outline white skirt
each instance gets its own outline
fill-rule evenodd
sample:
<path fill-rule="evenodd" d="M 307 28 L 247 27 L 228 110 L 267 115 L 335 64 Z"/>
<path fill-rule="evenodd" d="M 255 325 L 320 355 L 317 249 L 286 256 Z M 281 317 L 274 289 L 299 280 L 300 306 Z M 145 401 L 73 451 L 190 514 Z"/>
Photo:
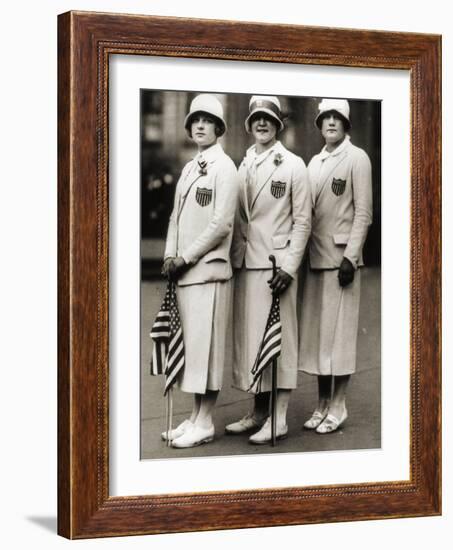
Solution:
<path fill-rule="evenodd" d="M 301 306 L 299 362 L 299 369 L 309 374 L 322 375 L 346 375 L 354 373 L 356 369 L 356 354 L 360 299 L 360 286 L 361 272 L 357 269 L 352 284 L 341 288 L 338 281 L 338 270 L 308 270 L 304 285 Z"/>
<path fill-rule="evenodd" d="M 234 335 L 233 387 L 247 392 L 253 379 L 251 372 L 262 340 L 272 301 L 272 296 L 268 281 L 271 277 L 271 270 L 248 270 L 244 268 L 235 272 L 234 281 L 233 331 Z M 294 279 L 288 289 L 280 297 L 280 313 L 282 328 L 282 349 L 277 368 L 277 387 L 283 389 L 294 389 L 297 385 L 297 342 L 298 338 L 297 329 L 297 312 L 296 303 L 298 282 Z M 269 366 L 263 374 L 259 386 L 252 389 L 251 393 L 271 391 L 271 367 Z"/>
<path fill-rule="evenodd" d="M 224 368 L 231 368 L 232 356 L 231 311 L 232 287 L 232 279 L 221 282 L 216 282 L 176 287 L 177 298 L 183 332 L 185 352 L 185 366 L 174 386 L 185 392 L 203 394 L 208 390 L 216 391 L 221 390 Z"/>

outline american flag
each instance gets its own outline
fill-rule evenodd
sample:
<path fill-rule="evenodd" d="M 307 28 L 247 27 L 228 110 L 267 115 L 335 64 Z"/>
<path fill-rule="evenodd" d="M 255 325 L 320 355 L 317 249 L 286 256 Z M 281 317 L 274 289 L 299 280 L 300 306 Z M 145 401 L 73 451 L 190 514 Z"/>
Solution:
<path fill-rule="evenodd" d="M 185 359 L 183 333 L 177 303 L 175 285 L 172 283 L 168 283 L 165 297 L 151 330 L 150 335 L 154 342 L 151 364 L 151 375 L 166 374 L 164 396 L 173 385 L 179 372 L 184 368 Z"/>
<path fill-rule="evenodd" d="M 254 365 L 252 369 L 253 381 L 249 389 L 250 389 L 255 385 L 265 369 L 271 364 L 273 360 L 280 356 L 282 339 L 282 330 L 280 318 L 280 300 L 279 296 L 273 296 L 272 303 L 262 341 L 260 345 Z"/>

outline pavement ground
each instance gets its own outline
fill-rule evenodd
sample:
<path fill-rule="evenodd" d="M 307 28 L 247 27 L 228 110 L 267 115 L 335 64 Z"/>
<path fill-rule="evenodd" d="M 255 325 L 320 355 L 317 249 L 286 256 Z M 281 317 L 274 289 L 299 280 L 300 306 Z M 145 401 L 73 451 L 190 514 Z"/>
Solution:
<path fill-rule="evenodd" d="M 141 356 L 141 459 L 238 455 L 364 449 L 375 449 L 381 447 L 381 281 L 379 268 L 363 268 L 357 356 L 357 372 L 351 378 L 347 397 L 348 418 L 342 428 L 332 434 L 320 435 L 314 431 L 301 429 L 304 422 L 309 417 L 317 402 L 317 381 L 315 376 L 299 373 L 297 389 L 292 392 L 287 419 L 289 430 L 288 437 L 278 442 L 276 447 L 252 445 L 248 443 L 248 435 L 231 436 L 224 433 L 224 426 L 240 418 L 253 408 L 253 397 L 232 387 L 232 372 L 225 372 L 224 383 L 218 399 L 214 415 L 216 434 L 212 443 L 189 449 L 167 448 L 160 435 L 165 428 L 165 404 L 163 396 L 163 376 L 150 376 L 149 365 L 152 349 L 152 343 L 149 332 L 164 295 L 166 286 L 164 281 L 142 282 Z M 173 428 L 189 416 L 192 406 L 192 395 L 175 390 L 173 400 Z"/>

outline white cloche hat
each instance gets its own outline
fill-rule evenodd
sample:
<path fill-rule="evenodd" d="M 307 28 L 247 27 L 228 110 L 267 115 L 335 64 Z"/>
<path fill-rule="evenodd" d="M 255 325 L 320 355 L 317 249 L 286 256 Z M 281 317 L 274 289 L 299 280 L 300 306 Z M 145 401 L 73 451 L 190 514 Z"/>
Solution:
<path fill-rule="evenodd" d="M 221 129 L 221 136 L 226 130 L 226 124 L 224 118 L 222 103 L 214 95 L 208 94 L 200 94 L 193 99 L 190 106 L 190 110 L 184 121 L 184 126 L 187 131 L 190 131 L 189 127 L 195 114 L 202 112 L 212 116 L 219 122 Z"/>
<path fill-rule="evenodd" d="M 255 95 L 251 97 L 249 104 L 249 114 L 245 122 L 246 132 L 251 133 L 250 118 L 256 113 L 265 113 L 274 119 L 278 122 L 278 131 L 281 131 L 285 128 L 282 120 L 281 107 L 279 99 L 275 96 L 263 96 Z"/>
<path fill-rule="evenodd" d="M 315 120 L 315 125 L 319 128 L 321 128 L 321 123 L 324 116 L 330 112 L 334 112 L 338 114 L 342 119 L 344 123 L 346 132 L 351 128 L 350 115 L 350 109 L 348 101 L 343 99 L 322 99 L 321 103 L 318 104 L 319 112 Z"/>

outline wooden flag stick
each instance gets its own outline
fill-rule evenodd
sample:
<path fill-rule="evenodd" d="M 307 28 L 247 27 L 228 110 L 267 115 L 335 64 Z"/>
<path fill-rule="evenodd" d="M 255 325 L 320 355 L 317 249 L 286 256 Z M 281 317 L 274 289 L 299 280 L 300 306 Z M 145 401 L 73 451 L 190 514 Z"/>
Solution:
<path fill-rule="evenodd" d="M 168 399 L 169 405 L 168 403 L 169 415 L 169 422 L 168 420 L 169 426 L 168 436 L 167 438 L 168 442 L 168 446 L 172 446 L 172 441 L 170 435 L 172 431 L 172 425 L 173 405 L 173 400 L 172 398 L 173 388 L 168 389 Z"/>
<path fill-rule="evenodd" d="M 277 359 L 273 359 L 272 366 L 272 386 L 271 409 L 271 428 L 272 446 L 276 446 L 276 407 L 277 385 Z"/>
<path fill-rule="evenodd" d="M 168 448 L 169 444 L 169 406 L 168 393 L 166 399 L 164 399 L 165 403 L 166 423 L 165 429 L 166 435 L 166 445 Z"/>
<path fill-rule="evenodd" d="M 272 382 L 271 405 L 271 438 L 272 446 L 276 446 L 276 409 L 277 387 L 277 358 L 274 358 L 272 362 Z M 274 254 L 268 257 L 272 264 L 272 278 L 274 278 L 277 272 L 276 261 Z"/>

